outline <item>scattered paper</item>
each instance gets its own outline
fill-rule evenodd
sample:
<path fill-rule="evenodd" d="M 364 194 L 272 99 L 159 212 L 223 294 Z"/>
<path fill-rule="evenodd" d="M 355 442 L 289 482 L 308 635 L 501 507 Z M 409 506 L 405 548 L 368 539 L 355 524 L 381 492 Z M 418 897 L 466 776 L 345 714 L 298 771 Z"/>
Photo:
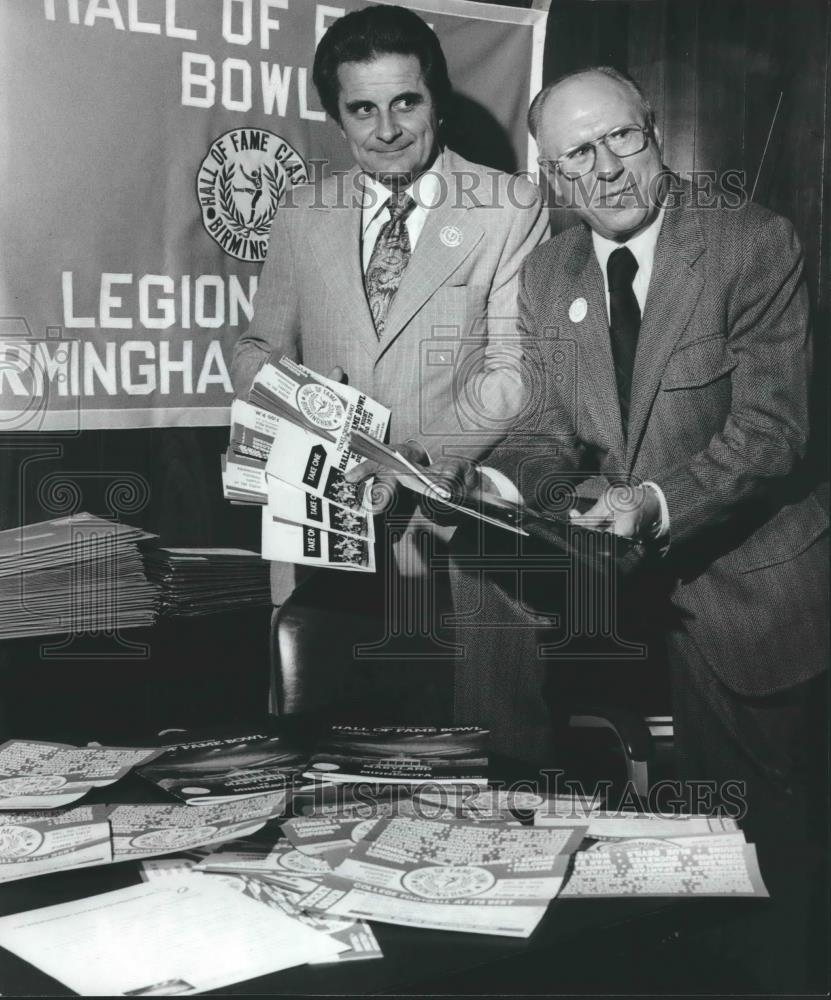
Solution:
<path fill-rule="evenodd" d="M 272 844 L 256 840 L 237 839 L 210 854 L 195 866 L 199 871 L 267 875 L 271 880 L 300 893 L 310 893 L 319 883 L 319 877 L 332 871 L 331 866 L 322 857 L 305 854 L 298 850 L 285 838 Z"/>
<path fill-rule="evenodd" d="M 0 814 L 0 883 L 76 868 L 108 863 L 112 858 L 109 822 L 105 819 L 105 806 L 84 806 L 52 811 L 31 811 Z"/>
<path fill-rule="evenodd" d="M 0 746 L 0 810 L 45 809 L 61 807 L 79 799 L 94 787 L 106 786 L 120 779 L 134 767 L 152 760 L 162 752 L 158 749 L 111 747 L 81 747 L 41 741 L 9 740 Z"/>
<path fill-rule="evenodd" d="M 675 896 L 768 896 L 762 879 L 754 846 L 746 843 L 742 833 L 727 834 L 655 839 L 636 839 L 595 844 L 575 854 L 573 870 L 561 894 L 564 897 Z"/>
<path fill-rule="evenodd" d="M 412 926 L 523 937 L 530 935 L 561 886 L 568 862 L 567 854 L 580 843 L 584 827 L 556 830 L 433 821 L 396 817 L 379 821 L 331 875 L 322 875 L 320 887 L 302 899 L 302 906 L 335 914 Z"/>
<path fill-rule="evenodd" d="M 189 995 L 234 984 L 314 960 L 332 959 L 348 946 L 276 910 L 265 907 L 219 880 L 178 878 L 163 883 L 151 882 L 80 900 L 0 918 L 0 944 L 83 996 Z"/>
<path fill-rule="evenodd" d="M 738 828 L 735 820 L 727 817 L 638 813 L 613 813 L 595 812 L 589 817 L 586 837 L 595 840 L 615 840 L 652 837 L 661 838 L 735 832 Z M 548 814 L 538 811 L 534 817 L 534 826 L 545 827 L 569 826 L 575 822 L 573 818 Z"/>
<path fill-rule="evenodd" d="M 322 857 L 332 868 L 336 867 L 373 828 L 381 820 L 380 816 L 369 818 L 333 815 L 326 817 L 297 817 L 282 823 L 281 828 L 291 844 L 304 854 Z"/>
<path fill-rule="evenodd" d="M 267 821 L 283 813 L 287 797 L 287 792 L 276 792 L 254 798 L 205 805 L 197 809 L 184 804 L 115 805 L 109 807 L 107 814 L 112 830 L 113 861 L 136 860 L 212 844 L 250 835 L 263 827 Z"/>
<path fill-rule="evenodd" d="M 315 880 L 281 876 L 282 866 L 273 863 L 281 855 L 285 858 L 292 854 L 297 855 L 295 861 L 319 874 L 329 869 L 327 864 L 299 855 L 284 840 L 275 846 L 284 848 L 279 852 L 259 844 L 260 870 L 256 870 L 251 863 L 253 842 L 235 841 L 220 853 L 212 855 L 198 863 L 187 859 L 169 859 L 164 868 L 150 867 L 166 864 L 158 861 L 144 861 L 141 866 L 147 871 L 141 875 L 148 880 L 166 878 L 175 874 L 175 865 L 180 862 L 179 874 L 189 872 L 225 878 L 230 886 L 263 903 L 280 909 L 288 915 L 330 935 L 348 945 L 348 949 L 335 956 L 337 961 L 349 961 L 382 957 L 381 949 L 371 929 L 364 921 L 305 911 L 300 905 L 300 900 L 317 886 Z M 264 867 L 263 861 L 266 857 L 272 862 Z M 297 870 L 289 861 L 289 871 Z M 240 846 L 243 850 L 235 853 Z"/>

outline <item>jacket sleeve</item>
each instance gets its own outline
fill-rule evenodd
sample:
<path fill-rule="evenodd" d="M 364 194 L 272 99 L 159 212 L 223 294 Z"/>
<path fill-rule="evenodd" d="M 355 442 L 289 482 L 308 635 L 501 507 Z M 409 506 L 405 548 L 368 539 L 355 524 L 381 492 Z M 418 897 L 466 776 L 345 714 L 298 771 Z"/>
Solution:
<path fill-rule="evenodd" d="M 740 513 L 740 506 L 764 495 L 774 482 L 788 475 L 805 452 L 808 435 L 808 398 L 811 364 L 808 299 L 804 276 L 802 251 L 790 222 L 774 215 L 759 227 L 748 247 L 746 261 L 727 305 L 727 348 L 735 357 L 730 411 L 722 430 L 714 435 L 705 448 L 681 464 L 652 476 L 664 492 L 669 511 L 671 545 L 686 541 Z"/>
<path fill-rule="evenodd" d="M 577 368 L 572 345 L 559 339 L 554 328 L 546 326 L 545 319 L 536 315 L 532 303 L 534 295 L 529 292 L 531 267 L 527 264 L 520 273 L 518 303 L 519 327 L 525 351 L 522 364 L 523 402 L 521 411 L 510 432 L 488 458 L 487 464 L 514 482 L 526 503 L 540 509 L 569 507 L 577 484 L 584 480 L 584 448 L 578 436 L 576 409 L 574 402 Z M 545 269 L 545 260 L 534 262 L 534 269 Z"/>
<path fill-rule="evenodd" d="M 501 232 L 486 234 L 485 239 L 500 241 L 488 250 L 497 256 L 483 316 L 467 316 L 466 331 L 484 331 L 484 337 L 473 337 L 476 347 L 463 347 L 456 368 L 464 377 L 455 380 L 446 406 L 426 424 L 423 443 L 430 455 L 451 454 L 477 459 L 487 454 L 505 435 L 524 404 L 523 351 L 519 327 L 517 298 L 520 268 L 529 253 L 549 236 L 548 217 L 538 191 L 526 180 L 512 177 L 502 194 L 506 202 L 501 206 L 485 206 L 484 211 L 502 211 L 507 222 Z M 464 413 L 466 422 L 460 426 L 459 413 Z"/>
<path fill-rule="evenodd" d="M 254 301 L 254 315 L 248 328 L 238 339 L 232 355 L 231 378 L 237 397 L 246 399 L 255 375 L 262 365 L 273 355 L 279 357 L 285 355 L 301 361 L 300 323 L 300 311 L 295 270 L 295 249 L 292 244 L 290 225 L 287 213 L 301 211 L 296 206 L 284 205 L 278 209 L 271 231 L 267 256 L 259 280 L 258 288 Z"/>

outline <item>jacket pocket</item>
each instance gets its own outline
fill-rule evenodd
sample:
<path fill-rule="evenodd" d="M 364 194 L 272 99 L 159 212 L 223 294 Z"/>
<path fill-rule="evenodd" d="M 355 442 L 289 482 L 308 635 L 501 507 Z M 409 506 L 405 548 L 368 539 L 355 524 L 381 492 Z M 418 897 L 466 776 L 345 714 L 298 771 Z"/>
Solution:
<path fill-rule="evenodd" d="M 828 528 L 829 520 L 828 514 L 815 495 L 810 495 L 798 503 L 782 508 L 749 537 L 740 547 L 730 554 L 729 560 L 739 572 L 744 573 L 787 562 L 805 550 Z"/>
<path fill-rule="evenodd" d="M 715 336 L 697 340 L 674 352 L 669 357 L 661 382 L 661 390 L 668 391 L 705 386 L 730 373 L 737 366 L 737 358 L 729 350 L 723 337 Z"/>

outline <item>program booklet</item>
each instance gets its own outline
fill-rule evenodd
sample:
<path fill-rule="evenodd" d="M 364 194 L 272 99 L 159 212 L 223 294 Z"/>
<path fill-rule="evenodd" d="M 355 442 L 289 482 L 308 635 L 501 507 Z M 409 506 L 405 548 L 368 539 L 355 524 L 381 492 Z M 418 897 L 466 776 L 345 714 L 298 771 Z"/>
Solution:
<path fill-rule="evenodd" d="M 312 756 L 303 776 L 326 782 L 362 782 L 370 784 L 453 784 L 486 785 L 488 761 L 486 746 L 488 730 L 477 727 L 385 727 L 333 726 L 321 746 Z"/>
<path fill-rule="evenodd" d="M 283 737 L 256 733 L 224 738 L 200 740 L 178 744 L 170 748 L 152 763 L 137 770 L 140 775 L 187 804 L 196 806 L 241 800 L 272 792 L 288 790 L 296 783 L 308 760 L 308 754 L 300 751 Z"/>

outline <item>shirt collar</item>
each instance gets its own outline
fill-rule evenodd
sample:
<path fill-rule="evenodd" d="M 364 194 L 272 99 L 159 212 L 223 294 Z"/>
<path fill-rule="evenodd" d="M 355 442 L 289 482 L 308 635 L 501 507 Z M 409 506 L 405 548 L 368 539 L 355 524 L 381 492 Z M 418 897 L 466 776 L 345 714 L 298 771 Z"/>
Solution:
<path fill-rule="evenodd" d="M 426 210 L 434 207 L 441 200 L 442 184 L 439 176 L 443 168 L 443 152 L 441 152 L 430 169 L 420 176 L 404 190 L 416 201 L 416 206 Z M 362 193 L 362 231 L 365 233 L 370 224 L 387 205 L 391 195 L 390 189 L 369 174 L 361 173 Z"/>
<path fill-rule="evenodd" d="M 605 238 L 592 230 L 592 239 L 594 251 L 602 272 L 605 276 L 608 259 L 613 251 L 623 246 L 627 246 L 634 256 L 638 264 L 639 270 L 643 270 L 647 262 L 651 265 L 666 209 L 662 206 L 656 218 L 643 230 L 626 242 L 621 243 Z"/>

